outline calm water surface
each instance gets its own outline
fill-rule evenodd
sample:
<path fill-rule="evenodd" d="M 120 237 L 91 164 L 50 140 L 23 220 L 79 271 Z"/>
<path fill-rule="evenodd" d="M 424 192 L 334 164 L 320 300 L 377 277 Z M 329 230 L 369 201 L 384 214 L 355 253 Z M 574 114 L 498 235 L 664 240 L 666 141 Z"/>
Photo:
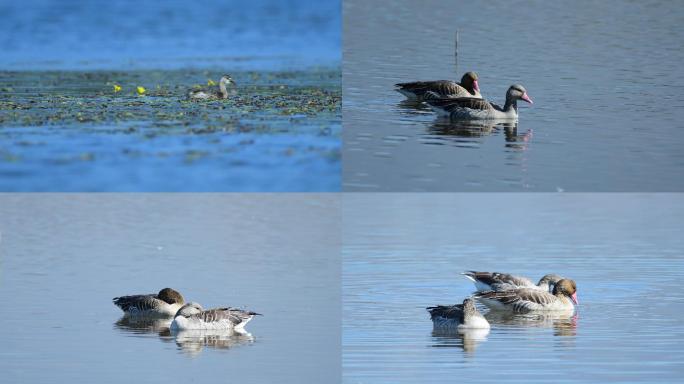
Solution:
<path fill-rule="evenodd" d="M 149 2 L 131 1 L 28 0 L 0 2 L 0 119 L 0 191 L 312 191 L 339 191 L 341 164 L 341 5 L 339 0 L 311 2 L 300 0 L 284 2 L 273 0 L 235 1 L 214 0 Z M 226 73 L 233 75 L 239 87 L 238 95 L 218 102 L 186 103 L 187 93 L 193 87 L 215 82 Z M 143 98 L 136 94 L 138 85 L 148 89 Z M 114 84 L 122 88 L 114 93 Z"/>
<path fill-rule="evenodd" d="M 0 44 L 3 54 L 0 58 L 0 67 L 4 69 L 42 69 L 147 68 L 224 67 L 246 69 L 299 69 L 304 66 L 338 64 L 341 56 L 340 48 L 341 18 L 339 0 L 329 0 L 312 3 L 304 0 L 282 2 L 274 0 L 229 1 L 217 0 L 145 2 L 130 0 L 112 2 L 101 0 L 84 2 L 77 0 L 29 0 L 25 1 L 3 1 L 0 5 Z"/>
<path fill-rule="evenodd" d="M 174 196 L 157 194 L 151 195 L 8 195 L 0 196 L 0 297 L 6 308 L 0 321 L 0 337 L 5 345 L 0 352 L 0 367 L 5 381 L 32 383 L 83 381 L 116 382 L 132 377 L 142 382 L 203 381 L 224 377 L 236 382 L 267 383 L 338 382 L 340 377 L 340 315 L 339 204 L 335 196 L 307 195 Z M 170 335 L 165 323 L 132 323 L 121 318 L 122 312 L 110 302 L 114 296 L 154 292 L 165 286 L 175 287 L 189 300 L 198 301 L 206 307 L 232 305 L 264 313 L 247 326 L 250 336 L 195 332 Z"/>
<path fill-rule="evenodd" d="M 676 382 L 684 371 L 684 333 L 680 325 L 684 316 L 684 294 L 678 289 L 684 276 L 684 242 L 680 234 L 684 216 L 684 199 L 677 195 L 605 195 L 469 194 L 441 195 L 396 194 L 388 195 L 345 195 L 343 205 L 343 374 L 345 383 L 488 382 Z M 572 278 L 577 282 L 580 305 L 575 314 L 540 316 L 506 316 L 486 313 L 492 327 L 490 333 L 434 334 L 425 306 L 459 303 L 473 291 L 473 285 L 459 274 L 468 269 L 511 272 L 537 279 L 552 271 Z"/>
<path fill-rule="evenodd" d="M 684 80 L 678 74 L 684 55 L 680 42 L 684 39 L 684 6 L 666 1 L 543 2 L 503 1 L 486 2 L 424 1 L 397 1 L 389 8 L 376 1 L 344 0 L 343 89 L 344 137 L 343 189 L 353 191 L 682 191 L 684 187 L 680 174 L 684 163 L 681 147 L 684 142 Z M 484 98 L 503 104 L 506 90 L 513 83 L 522 83 L 536 104 L 521 103 L 519 123 L 513 127 L 487 125 L 476 127 L 439 121 L 431 111 L 402 101 L 404 97 L 392 89 L 397 81 L 457 79 L 469 69 L 478 72 Z M 458 70 L 454 63 L 454 37 L 457 27 L 460 32 Z"/>

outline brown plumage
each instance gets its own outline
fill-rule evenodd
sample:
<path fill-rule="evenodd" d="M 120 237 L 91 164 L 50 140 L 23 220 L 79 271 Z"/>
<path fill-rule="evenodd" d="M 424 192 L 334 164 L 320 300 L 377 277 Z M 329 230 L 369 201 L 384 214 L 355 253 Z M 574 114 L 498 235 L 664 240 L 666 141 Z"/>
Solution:
<path fill-rule="evenodd" d="M 395 84 L 397 91 L 412 99 L 421 100 L 444 98 L 471 97 L 476 98 L 482 98 L 479 92 L 478 77 L 475 72 L 468 72 L 463 75 L 460 83 L 448 80 L 426 81 L 421 81 Z"/>

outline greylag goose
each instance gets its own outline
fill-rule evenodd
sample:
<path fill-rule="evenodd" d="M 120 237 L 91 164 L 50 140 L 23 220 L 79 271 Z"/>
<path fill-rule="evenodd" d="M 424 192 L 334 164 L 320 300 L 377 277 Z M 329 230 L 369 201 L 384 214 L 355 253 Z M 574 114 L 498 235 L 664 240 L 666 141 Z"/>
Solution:
<path fill-rule="evenodd" d="M 240 331 L 254 316 L 262 314 L 254 312 L 228 307 L 204 310 L 198 303 L 191 302 L 179 309 L 171 325 L 171 330 L 177 331 L 188 330 L 233 330 Z"/>
<path fill-rule="evenodd" d="M 236 92 L 235 88 L 236 84 L 230 75 L 225 75 L 220 79 L 218 89 L 207 89 L 191 90 L 187 96 L 192 100 L 206 100 L 227 99 L 230 94 L 235 94 Z M 229 92 L 226 86 L 231 85 L 231 89 Z"/>
<path fill-rule="evenodd" d="M 459 98 L 452 98 L 430 99 L 425 100 L 438 114 L 458 120 L 517 120 L 518 116 L 517 105 L 517 100 L 523 100 L 533 105 L 533 101 L 528 96 L 524 87 L 516 84 L 511 86 L 506 93 L 506 101 L 503 108 L 495 104 L 485 100 L 471 97 Z"/>
<path fill-rule="evenodd" d="M 442 306 L 442 305 L 426 308 L 429 313 L 435 329 L 453 329 L 457 330 L 466 329 L 490 329 L 489 323 L 480 313 L 477 309 L 472 299 L 465 299 L 462 304 L 458 304 L 449 306 Z"/>
<path fill-rule="evenodd" d="M 574 309 L 574 304 L 578 304 L 578 300 L 576 294 L 576 285 L 574 281 L 569 279 L 563 279 L 558 282 L 551 293 L 539 289 L 527 288 L 521 288 L 512 290 L 500 291 L 488 291 L 477 293 L 473 296 L 491 309 L 504 310 L 512 310 L 513 312 L 524 313 L 536 311 L 568 311 Z"/>
<path fill-rule="evenodd" d="M 473 282 L 477 290 L 481 292 L 486 291 L 500 291 L 521 288 L 529 288 L 540 289 L 545 291 L 552 292 L 555 284 L 564 278 L 555 274 L 548 274 L 542 277 L 536 285 L 530 279 L 523 277 L 505 273 L 490 272 L 467 271 L 461 274 Z"/>
<path fill-rule="evenodd" d="M 155 316 L 170 317 L 174 316 L 184 303 L 184 298 L 180 293 L 170 288 L 164 288 L 156 294 L 136 295 L 123 296 L 114 298 L 113 303 L 125 312 L 126 315 L 137 316 Z"/>
<path fill-rule="evenodd" d="M 410 99 L 420 100 L 446 98 L 468 97 L 481 98 L 478 82 L 478 75 L 474 72 L 468 72 L 463 75 L 460 83 L 448 80 L 424 81 L 401 83 L 396 84 L 396 90 Z"/>

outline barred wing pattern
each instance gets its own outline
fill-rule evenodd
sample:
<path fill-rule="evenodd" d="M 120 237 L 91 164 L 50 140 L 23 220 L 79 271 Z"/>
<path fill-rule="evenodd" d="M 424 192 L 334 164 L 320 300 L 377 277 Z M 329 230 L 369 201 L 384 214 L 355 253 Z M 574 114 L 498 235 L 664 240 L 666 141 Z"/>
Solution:
<path fill-rule="evenodd" d="M 156 298 L 156 294 L 149 294 L 147 295 L 134 295 L 117 297 L 113 299 L 113 303 L 124 311 L 132 313 L 149 311 L 158 309 L 167 304 L 160 299 Z"/>

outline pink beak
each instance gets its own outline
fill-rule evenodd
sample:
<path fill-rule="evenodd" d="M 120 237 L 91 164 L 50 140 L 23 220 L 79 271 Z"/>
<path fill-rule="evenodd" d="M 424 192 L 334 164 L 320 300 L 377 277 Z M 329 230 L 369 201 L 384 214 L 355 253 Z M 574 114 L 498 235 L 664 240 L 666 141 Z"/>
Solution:
<path fill-rule="evenodd" d="M 579 304 L 576 293 L 575 293 L 573 294 L 572 294 L 571 298 L 573 302 L 577 305 Z"/>
<path fill-rule="evenodd" d="M 473 87 L 475 91 L 479 92 L 479 87 L 478 82 L 479 81 L 475 80 L 473 82 Z"/>
<path fill-rule="evenodd" d="M 521 99 L 531 104 L 533 104 L 533 102 L 529 97 L 527 94 L 528 93 L 524 93 L 521 97 Z"/>

